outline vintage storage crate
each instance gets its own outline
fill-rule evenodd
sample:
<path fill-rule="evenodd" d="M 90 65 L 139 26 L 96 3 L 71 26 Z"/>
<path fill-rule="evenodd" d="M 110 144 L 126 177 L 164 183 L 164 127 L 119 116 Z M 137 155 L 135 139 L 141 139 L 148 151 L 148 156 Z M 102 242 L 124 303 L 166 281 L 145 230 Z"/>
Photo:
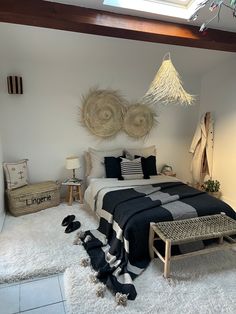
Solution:
<path fill-rule="evenodd" d="M 8 190 L 6 191 L 8 202 L 8 210 L 15 216 L 19 216 L 25 214 L 36 212 L 46 208 L 55 206 L 59 205 L 60 201 L 60 184 L 57 182 L 51 181 L 41 182 L 42 183 L 31 184 L 12 190 Z"/>

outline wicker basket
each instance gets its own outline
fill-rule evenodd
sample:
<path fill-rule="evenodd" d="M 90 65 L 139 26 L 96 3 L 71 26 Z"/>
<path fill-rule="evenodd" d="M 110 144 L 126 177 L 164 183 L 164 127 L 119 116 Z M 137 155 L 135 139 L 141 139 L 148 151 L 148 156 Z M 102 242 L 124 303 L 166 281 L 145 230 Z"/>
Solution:
<path fill-rule="evenodd" d="M 39 211 L 47 208 L 59 205 L 60 201 L 60 191 L 59 193 L 60 185 L 56 182 L 51 181 L 41 182 L 42 183 L 31 184 L 17 189 L 11 190 L 6 190 L 8 202 L 8 209 L 14 216 L 18 216 Z"/>

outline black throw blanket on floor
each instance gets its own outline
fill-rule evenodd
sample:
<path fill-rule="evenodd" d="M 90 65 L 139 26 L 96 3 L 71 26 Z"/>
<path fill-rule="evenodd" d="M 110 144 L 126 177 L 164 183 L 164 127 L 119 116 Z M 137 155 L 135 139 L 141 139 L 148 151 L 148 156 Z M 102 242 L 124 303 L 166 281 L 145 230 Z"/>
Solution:
<path fill-rule="evenodd" d="M 134 300 L 137 294 L 132 280 L 139 275 L 148 265 L 150 261 L 148 243 L 150 222 L 155 222 L 175 220 L 191 218 L 201 216 L 218 214 L 224 212 L 233 219 L 236 219 L 236 214 L 229 205 L 219 200 L 180 182 L 174 182 L 140 186 L 108 192 L 103 197 L 103 204 L 102 208 L 99 212 L 100 220 L 98 229 L 86 231 L 82 240 L 83 245 L 90 257 L 92 266 L 98 273 L 98 278 L 109 288 L 115 293 L 120 292 L 124 294 L 128 294 L 129 299 Z M 182 245 L 177 248 L 180 253 L 205 247 L 200 240 L 191 248 L 187 245 Z"/>

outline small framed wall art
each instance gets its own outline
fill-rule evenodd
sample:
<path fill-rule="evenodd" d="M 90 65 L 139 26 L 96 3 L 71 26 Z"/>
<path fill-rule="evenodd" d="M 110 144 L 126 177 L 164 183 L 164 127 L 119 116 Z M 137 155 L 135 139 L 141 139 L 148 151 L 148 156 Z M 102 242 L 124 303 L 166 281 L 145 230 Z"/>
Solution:
<path fill-rule="evenodd" d="M 8 76 L 7 79 L 8 90 L 8 94 L 23 94 L 23 82 L 22 77 L 18 76 Z"/>

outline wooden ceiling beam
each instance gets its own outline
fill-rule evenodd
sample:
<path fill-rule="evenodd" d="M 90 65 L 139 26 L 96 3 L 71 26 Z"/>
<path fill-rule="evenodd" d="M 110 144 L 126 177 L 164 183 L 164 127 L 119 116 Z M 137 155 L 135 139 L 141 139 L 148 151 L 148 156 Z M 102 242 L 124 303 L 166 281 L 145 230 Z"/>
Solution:
<path fill-rule="evenodd" d="M 185 46 L 225 51 L 236 52 L 236 33 L 210 29 L 204 34 L 199 32 L 199 27 L 183 24 L 178 24 L 132 16 L 91 9 L 75 6 L 40 0 L 0 0 L 0 22 L 12 23 L 42 27 L 77 32 L 137 40 L 151 42 Z"/>

